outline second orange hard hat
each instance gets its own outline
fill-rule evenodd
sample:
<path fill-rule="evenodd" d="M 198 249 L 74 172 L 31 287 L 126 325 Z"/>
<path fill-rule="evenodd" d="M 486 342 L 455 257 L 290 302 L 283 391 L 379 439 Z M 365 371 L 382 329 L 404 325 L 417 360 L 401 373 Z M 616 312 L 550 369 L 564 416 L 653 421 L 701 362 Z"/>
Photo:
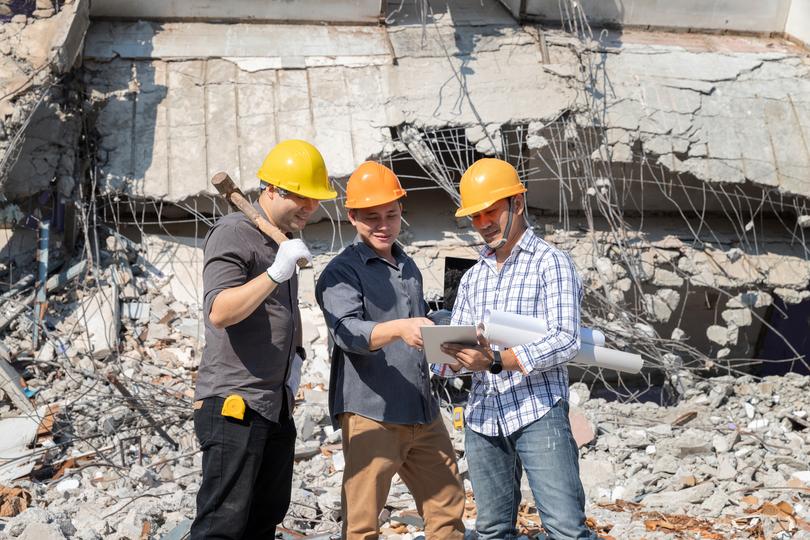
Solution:
<path fill-rule="evenodd" d="M 345 207 L 349 209 L 367 208 L 388 203 L 398 199 L 406 195 L 406 191 L 402 188 L 398 179 L 393 171 L 380 163 L 370 161 L 366 161 L 359 166 L 350 177 L 347 185 Z"/>
<path fill-rule="evenodd" d="M 462 176 L 459 187 L 461 203 L 455 214 L 456 217 L 469 216 L 484 210 L 499 200 L 526 192 L 526 188 L 521 182 L 514 166 L 503 160 L 492 158 L 482 158 L 472 164 Z"/>

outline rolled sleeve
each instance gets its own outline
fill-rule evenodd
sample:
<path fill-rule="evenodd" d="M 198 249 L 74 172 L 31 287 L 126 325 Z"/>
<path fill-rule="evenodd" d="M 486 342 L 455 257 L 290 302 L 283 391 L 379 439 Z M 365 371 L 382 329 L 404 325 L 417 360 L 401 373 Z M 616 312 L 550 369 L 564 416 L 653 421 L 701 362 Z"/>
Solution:
<path fill-rule="evenodd" d="M 364 312 L 362 295 L 358 277 L 352 270 L 344 266 L 330 265 L 324 271 L 320 277 L 316 286 L 316 299 L 324 314 L 330 334 L 336 345 L 346 352 L 363 355 L 370 354 L 370 339 L 372 331 L 377 323 L 363 319 Z"/>
<path fill-rule="evenodd" d="M 511 348 L 522 368 L 524 374 L 546 370 L 574 359 L 578 354 L 580 347 L 580 312 L 581 284 L 573 264 L 568 257 L 561 253 L 556 253 L 544 260 L 541 270 L 543 287 L 540 293 L 545 299 L 545 310 L 544 317 L 548 324 L 549 333 L 541 339 L 522 345 Z"/>
<path fill-rule="evenodd" d="M 210 232 L 204 247 L 205 258 L 203 272 L 204 295 L 203 299 L 205 314 L 209 314 L 216 296 L 222 291 L 231 288 L 241 286 L 247 282 L 253 254 L 246 242 L 239 240 L 240 226 L 215 226 Z"/>

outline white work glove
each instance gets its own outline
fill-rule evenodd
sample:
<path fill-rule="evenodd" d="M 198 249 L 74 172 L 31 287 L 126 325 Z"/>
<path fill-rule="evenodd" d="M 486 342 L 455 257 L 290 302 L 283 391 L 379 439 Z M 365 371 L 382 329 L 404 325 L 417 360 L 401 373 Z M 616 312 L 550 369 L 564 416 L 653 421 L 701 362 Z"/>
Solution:
<path fill-rule="evenodd" d="M 312 256 L 305 244 L 301 239 L 291 239 L 281 243 L 277 252 L 274 263 L 267 269 L 267 273 L 270 278 L 277 283 L 282 283 L 290 279 L 295 272 L 298 260 L 303 258 L 311 262 Z"/>
<path fill-rule="evenodd" d="M 303 365 L 303 359 L 296 353 L 290 367 L 290 371 L 286 383 L 287 388 L 290 396 L 295 397 L 301 382 L 301 373 Z"/>

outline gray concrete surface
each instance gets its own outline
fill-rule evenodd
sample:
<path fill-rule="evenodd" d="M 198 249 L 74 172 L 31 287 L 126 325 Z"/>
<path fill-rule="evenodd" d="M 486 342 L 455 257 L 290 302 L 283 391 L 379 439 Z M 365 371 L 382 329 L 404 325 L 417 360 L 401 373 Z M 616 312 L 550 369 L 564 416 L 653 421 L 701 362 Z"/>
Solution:
<path fill-rule="evenodd" d="M 315 0 L 243 0 L 224 2 L 205 0 L 142 0 L 135 2 L 124 0 L 94 0 L 91 12 L 92 17 L 102 17 L 144 19 L 211 19 L 220 20 L 295 21 L 355 23 L 376 23 L 382 11 L 382 0 L 330 0 L 326 2 Z"/>

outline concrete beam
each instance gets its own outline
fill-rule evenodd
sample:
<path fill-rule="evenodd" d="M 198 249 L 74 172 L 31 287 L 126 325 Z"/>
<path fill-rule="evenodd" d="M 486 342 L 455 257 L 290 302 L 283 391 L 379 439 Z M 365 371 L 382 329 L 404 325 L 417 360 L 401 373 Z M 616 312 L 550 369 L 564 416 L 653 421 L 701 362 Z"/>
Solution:
<path fill-rule="evenodd" d="M 346 23 L 362 23 L 373 24 L 378 22 L 383 11 L 385 3 L 381 0 L 330 0 L 326 2 L 318 0 L 242 0 L 226 2 L 206 0 L 143 0 L 136 2 L 125 0 L 93 0 L 90 13 L 93 18 L 177 20 L 258 21 L 296 21 Z"/>
<path fill-rule="evenodd" d="M 216 24 L 197 22 L 159 24 L 141 21 L 130 23 L 98 21 L 92 24 L 88 32 L 84 54 L 86 59 L 109 60 L 118 57 L 130 59 L 159 59 L 220 58 L 231 59 L 247 71 L 332 65 L 365 65 L 375 63 L 392 63 L 384 28 L 375 27 L 274 24 Z"/>
<path fill-rule="evenodd" d="M 749 0 L 687 0 L 672 2 L 665 0 L 582 0 L 581 6 L 589 23 L 594 26 L 651 26 L 655 27 L 766 33 L 780 33 L 784 31 L 786 18 L 791 7 L 791 0 L 768 0 L 761 2 Z M 517 18 L 555 22 L 567 17 L 565 7 L 571 2 L 554 0 L 502 0 L 502 4 Z M 519 12 L 524 5 L 524 13 Z"/>

